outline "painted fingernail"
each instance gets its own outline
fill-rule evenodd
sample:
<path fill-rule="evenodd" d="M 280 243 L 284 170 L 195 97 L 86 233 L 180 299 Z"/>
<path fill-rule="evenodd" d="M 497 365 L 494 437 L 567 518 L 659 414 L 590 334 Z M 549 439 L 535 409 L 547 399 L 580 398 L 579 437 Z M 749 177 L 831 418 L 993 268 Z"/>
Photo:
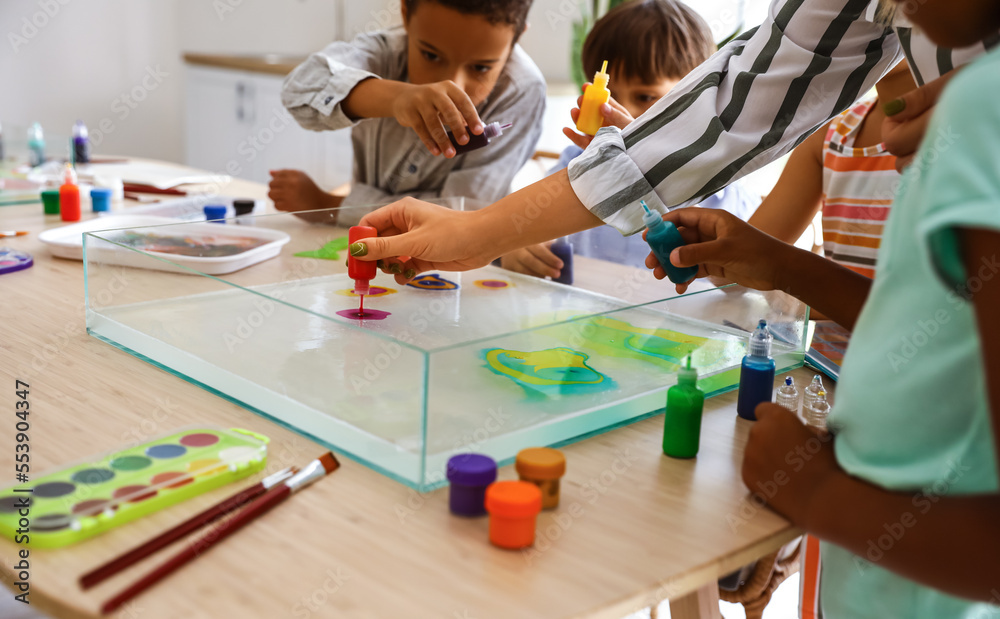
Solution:
<path fill-rule="evenodd" d="M 897 98 L 889 101 L 883 105 L 883 112 L 888 116 L 893 116 L 903 111 L 906 106 L 905 100 L 901 98 Z"/>
<path fill-rule="evenodd" d="M 402 266 L 398 263 L 393 263 L 389 265 L 388 269 L 391 273 L 398 274 L 402 273 Z"/>
<path fill-rule="evenodd" d="M 403 274 L 406 279 L 413 279 L 416 275 L 416 270 L 412 268 L 406 270 Z"/>
<path fill-rule="evenodd" d="M 355 257 L 367 255 L 368 251 L 367 245 L 363 243 L 359 242 L 355 242 L 350 245 L 349 248 L 350 255 Z"/>

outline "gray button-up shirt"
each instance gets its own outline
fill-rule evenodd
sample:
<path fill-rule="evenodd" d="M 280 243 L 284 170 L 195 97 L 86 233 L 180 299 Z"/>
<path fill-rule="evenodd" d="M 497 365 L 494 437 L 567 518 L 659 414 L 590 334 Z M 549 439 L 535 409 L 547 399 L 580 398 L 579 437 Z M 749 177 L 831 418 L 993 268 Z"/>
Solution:
<path fill-rule="evenodd" d="M 449 159 L 432 155 L 412 129 L 400 126 L 394 118 L 351 120 L 343 111 L 341 103 L 359 82 L 373 77 L 407 81 L 407 37 L 402 27 L 356 37 L 352 42 L 336 42 L 313 54 L 287 77 L 283 85 L 282 103 L 303 128 L 318 131 L 352 127 L 354 158 L 352 189 L 342 206 L 382 205 L 403 196 L 411 196 L 423 199 L 463 196 L 488 205 L 507 194 L 514 175 L 532 155 L 540 135 L 545 102 L 545 83 L 540 71 L 520 46 L 515 45 L 492 93 L 476 108 L 483 122 L 513 122 L 514 126 L 483 148 Z M 359 209 L 351 213 L 360 218 Z"/>

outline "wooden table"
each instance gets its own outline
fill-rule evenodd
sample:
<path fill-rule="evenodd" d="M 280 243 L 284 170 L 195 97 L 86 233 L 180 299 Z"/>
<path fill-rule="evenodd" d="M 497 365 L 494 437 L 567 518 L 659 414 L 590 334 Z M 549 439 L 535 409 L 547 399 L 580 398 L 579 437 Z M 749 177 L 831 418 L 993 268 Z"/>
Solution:
<path fill-rule="evenodd" d="M 487 542 L 487 519 L 461 519 L 448 514 L 446 489 L 421 494 L 345 458 L 342 469 L 269 514 L 125 607 L 117 616 L 150 618 L 247 617 L 602 617 L 617 619 L 669 598 L 674 617 L 719 617 L 716 578 L 781 546 L 799 534 L 785 519 L 752 503 L 738 473 L 750 423 L 736 418 L 734 392 L 706 401 L 700 454 L 689 462 L 661 455 L 662 417 L 650 418 L 564 448 L 568 461 L 560 509 L 539 516 L 536 547 L 524 552 L 498 550 Z M 36 237 L 41 230 L 62 224 L 37 205 L 0 207 L 0 229 L 30 230 L 32 235 L 0 242 L 35 255 L 35 267 L 0 277 L 0 365 L 6 414 L 0 419 L 0 480 L 13 477 L 15 378 L 30 383 L 32 475 L 196 422 L 249 428 L 272 437 L 268 471 L 305 462 L 323 453 L 320 446 L 86 334 L 84 322 L 82 263 L 52 258 Z M 38 609 L 58 617 L 95 617 L 100 604 L 164 558 L 162 554 L 86 593 L 77 586 L 78 575 L 234 491 L 227 487 L 172 507 L 78 545 L 56 550 L 31 550 L 30 601 Z M 1 577 L 9 588 L 17 545 L 0 539 Z M 221 190 L 232 195 L 263 198 L 265 187 L 235 180 Z M 802 368 L 793 373 L 802 387 L 812 374 Z M 500 469 L 501 480 L 517 477 L 510 466 Z"/>

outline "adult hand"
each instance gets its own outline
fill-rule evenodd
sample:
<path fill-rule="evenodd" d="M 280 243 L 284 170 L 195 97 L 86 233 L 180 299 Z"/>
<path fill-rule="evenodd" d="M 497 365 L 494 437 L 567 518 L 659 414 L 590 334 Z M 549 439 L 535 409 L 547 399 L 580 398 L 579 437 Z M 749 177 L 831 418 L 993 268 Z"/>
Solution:
<path fill-rule="evenodd" d="M 497 256 L 488 254 L 488 244 L 471 240 L 488 237 L 488 232 L 478 225 L 481 211 L 457 211 L 411 198 L 405 198 L 368 214 L 361 220 L 360 225 L 373 226 L 378 232 L 378 237 L 365 239 L 349 247 L 351 255 L 362 260 L 382 260 L 383 270 L 394 275 L 397 283 L 405 284 L 421 272 L 429 270 L 462 271 L 484 266 Z"/>
<path fill-rule="evenodd" d="M 546 242 L 515 250 L 507 254 L 501 258 L 501 266 L 508 270 L 533 276 L 558 278 L 564 265 L 562 260 L 550 249 L 552 242 Z"/>
<path fill-rule="evenodd" d="M 392 103 L 393 114 L 401 126 L 409 127 L 414 130 L 431 153 L 436 156 L 443 153 L 447 159 L 453 157 L 457 154 L 454 147 L 447 135 L 443 124 L 447 124 L 459 144 L 465 145 L 469 140 L 467 128 L 477 135 L 483 133 L 484 127 L 472 101 L 466 92 L 452 81 L 443 81 L 429 84 L 418 85 L 406 84 L 399 91 Z"/>
<path fill-rule="evenodd" d="M 883 107 L 886 117 L 882 126 L 882 140 L 888 151 L 897 157 L 896 168 L 900 172 L 911 163 L 923 139 L 936 103 L 943 89 L 958 71 L 954 70 L 909 92 L 900 98 L 884 103 Z"/>
<path fill-rule="evenodd" d="M 604 120 L 602 126 L 615 126 L 622 130 L 634 120 L 629 111 L 612 98 L 609 98 L 609 102 L 601 105 L 600 110 Z M 579 133 L 568 127 L 564 127 L 563 132 L 574 144 L 583 149 L 588 147 L 594 136 Z M 570 112 L 574 128 L 578 120 L 583 97 L 579 96 L 577 102 L 577 107 Z M 592 84 L 588 83 L 583 86 L 584 90 Z"/>
<path fill-rule="evenodd" d="M 746 486 L 794 524 L 804 524 L 812 498 L 820 494 L 825 483 L 841 470 L 836 461 L 831 434 L 818 434 L 803 424 L 795 414 L 774 403 L 766 402 L 755 407 L 756 420 L 750 429 L 742 467 L 742 478 Z"/>
<path fill-rule="evenodd" d="M 792 247 L 753 227 L 726 211 L 693 207 L 688 207 L 674 210 L 663 216 L 664 220 L 672 222 L 678 229 L 686 244 L 673 250 L 669 259 L 677 267 L 698 266 L 697 277 L 715 276 L 728 279 L 742 285 L 760 290 L 769 290 L 777 288 L 786 250 Z M 653 270 L 654 277 L 661 279 L 666 278 L 666 271 L 651 252 L 644 263 Z M 686 283 L 675 286 L 678 292 L 683 293 L 688 288 Z"/>

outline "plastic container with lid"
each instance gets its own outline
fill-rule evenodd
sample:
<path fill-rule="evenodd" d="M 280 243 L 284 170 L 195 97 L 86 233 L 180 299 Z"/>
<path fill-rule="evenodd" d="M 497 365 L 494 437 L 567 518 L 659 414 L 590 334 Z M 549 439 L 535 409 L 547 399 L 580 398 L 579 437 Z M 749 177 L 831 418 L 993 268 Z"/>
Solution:
<path fill-rule="evenodd" d="M 49 215 L 60 215 L 60 191 L 57 189 L 46 189 L 41 191 L 41 199 L 43 204 L 44 214 Z"/>
<path fill-rule="evenodd" d="M 487 487 L 495 481 L 497 476 L 497 463 L 487 455 L 468 453 L 455 455 L 449 459 L 446 469 L 447 478 L 450 483 L 449 504 L 450 511 L 456 515 L 472 517 L 486 515 L 485 502 L 485 495 Z"/>
<path fill-rule="evenodd" d="M 530 546 L 534 543 L 537 516 L 542 509 L 542 493 L 536 485 L 522 481 L 500 481 L 492 484 L 486 489 L 485 506 L 490 515 L 489 534 L 491 543 L 499 547 L 509 549 L 518 549 Z"/>
<path fill-rule="evenodd" d="M 551 509 L 558 506 L 560 493 L 560 478 L 565 474 L 566 464 L 564 455 L 558 450 L 550 448 L 528 448 L 522 450 L 516 455 L 515 468 L 521 480 L 535 484 L 540 490 L 542 494 L 542 505 L 544 509 Z"/>
<path fill-rule="evenodd" d="M 110 211 L 110 204 L 113 194 L 112 189 L 96 187 L 91 189 L 90 193 L 93 212 L 105 212 Z"/>
<path fill-rule="evenodd" d="M 209 205 L 205 205 L 203 210 L 207 221 L 214 223 L 224 224 L 227 213 L 227 206 L 220 204 L 211 204 Z"/>

